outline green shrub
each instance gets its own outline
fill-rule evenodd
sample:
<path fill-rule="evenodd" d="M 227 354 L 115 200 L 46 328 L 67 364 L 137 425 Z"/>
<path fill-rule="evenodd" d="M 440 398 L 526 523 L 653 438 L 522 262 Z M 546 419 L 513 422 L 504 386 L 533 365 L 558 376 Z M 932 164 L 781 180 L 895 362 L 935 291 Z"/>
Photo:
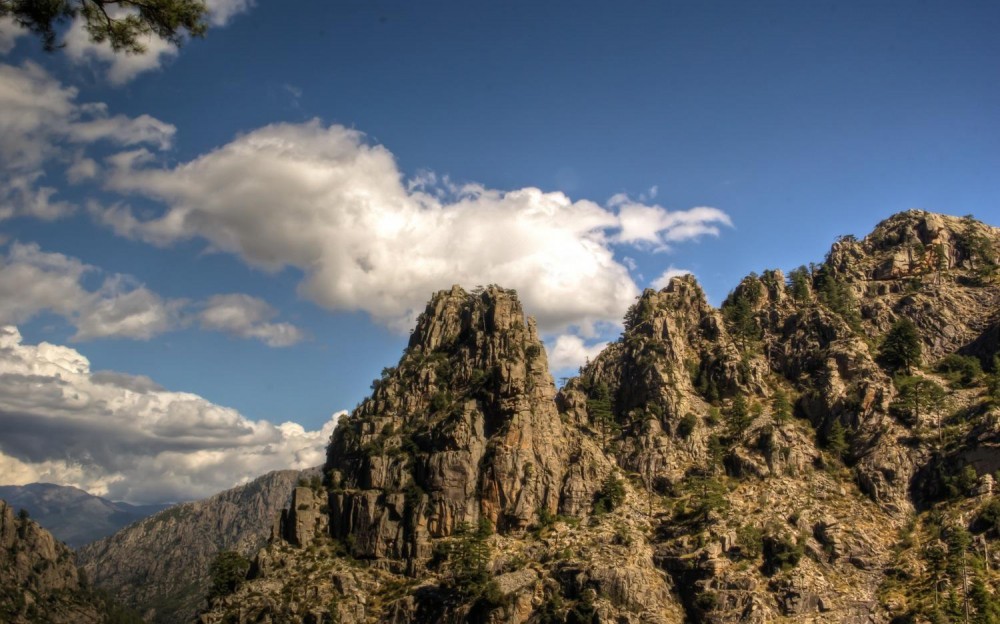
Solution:
<path fill-rule="evenodd" d="M 688 411 L 682 418 L 678 424 L 677 432 L 679 436 L 685 439 L 689 438 L 695 429 L 697 424 L 697 417 L 692 413 Z"/>
<path fill-rule="evenodd" d="M 763 533 L 761 529 L 750 524 L 746 524 L 737 529 L 737 539 L 743 558 L 748 559 L 755 559 L 763 554 Z"/>
<path fill-rule="evenodd" d="M 804 553 L 804 545 L 801 540 L 793 541 L 789 536 L 768 535 L 762 538 L 762 553 L 764 561 L 763 568 L 764 573 L 770 576 L 778 572 L 796 568 Z"/>
<path fill-rule="evenodd" d="M 978 358 L 970 356 L 964 356 L 956 354 L 950 354 L 938 362 L 935 370 L 946 375 L 954 382 L 962 387 L 968 387 L 974 385 L 982 375 L 982 369 L 981 364 Z"/>
<path fill-rule="evenodd" d="M 1000 496 L 993 496 L 980 510 L 973 525 L 980 531 L 992 531 L 995 535 L 1000 536 Z"/>
<path fill-rule="evenodd" d="M 211 582 L 209 593 L 209 599 L 228 595 L 236 591 L 245 580 L 250 567 L 250 562 L 238 552 L 232 551 L 220 551 L 210 565 L 209 571 Z"/>
<path fill-rule="evenodd" d="M 615 475 L 611 474 L 605 480 L 600 490 L 595 494 L 593 506 L 593 513 L 598 514 L 608 513 L 616 509 L 624 502 L 626 494 L 624 482 Z"/>

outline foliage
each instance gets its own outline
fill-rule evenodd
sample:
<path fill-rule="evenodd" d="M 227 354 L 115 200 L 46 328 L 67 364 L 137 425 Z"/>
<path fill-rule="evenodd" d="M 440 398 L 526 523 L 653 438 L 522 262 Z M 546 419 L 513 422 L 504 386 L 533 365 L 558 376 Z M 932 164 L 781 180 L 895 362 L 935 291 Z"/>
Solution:
<path fill-rule="evenodd" d="M 950 354 L 941 360 L 935 367 L 937 371 L 946 375 L 954 382 L 962 387 L 969 387 L 975 384 L 983 372 L 979 359 L 972 356 L 964 356 L 957 354 Z"/>
<path fill-rule="evenodd" d="M 1000 496 L 994 496 L 979 510 L 974 525 L 977 528 L 982 531 L 992 531 L 996 536 L 1000 536 Z"/>
<path fill-rule="evenodd" d="M 835 274 L 824 266 L 815 273 L 818 285 L 816 294 L 820 301 L 833 312 L 838 315 L 853 329 L 857 332 L 861 331 L 861 318 L 857 301 L 851 288 L 843 278 Z"/>
<path fill-rule="evenodd" d="M 730 437 L 736 438 L 743 434 L 749 427 L 753 423 L 754 415 L 748 403 L 742 394 L 738 394 L 734 399 L 727 413 L 728 421 L 728 433 Z"/>
<path fill-rule="evenodd" d="M 811 285 L 812 279 L 808 268 L 803 265 L 790 271 L 788 278 L 788 288 L 792 296 L 796 301 L 804 303 L 811 299 Z"/>
<path fill-rule="evenodd" d="M 893 325 L 884 338 L 879 349 L 879 358 L 891 371 L 905 370 L 907 375 L 911 374 L 912 367 L 920 365 L 921 355 L 921 349 L 920 338 L 916 328 L 912 321 L 905 317 L 901 317 Z"/>
<path fill-rule="evenodd" d="M 764 573 L 770 576 L 780 571 L 788 570 L 797 566 L 804 553 L 804 545 L 803 540 L 792 540 L 789 536 L 769 535 L 762 538 L 762 554 L 764 559 L 763 568 Z"/>
<path fill-rule="evenodd" d="M 129 54 L 140 54 L 147 50 L 141 39 L 153 35 L 177 45 L 182 44 L 187 36 L 203 36 L 207 29 L 207 7 L 202 0 L 0 0 L 0 17 L 10 17 L 18 24 L 39 36 L 46 50 L 51 51 L 63 45 L 57 43 L 57 26 L 78 17 L 82 18 L 90 39 L 96 43 L 108 42 L 114 51 Z"/>
<path fill-rule="evenodd" d="M 774 419 L 779 422 L 791 419 L 793 412 L 793 407 L 787 393 L 782 388 L 777 388 L 774 393 L 772 400 L 772 411 Z"/>
<path fill-rule="evenodd" d="M 847 432 L 841 423 L 839 419 L 835 418 L 831 421 L 824 434 L 824 444 L 827 449 L 837 457 L 843 461 L 849 448 L 849 444 L 847 438 Z"/>
<path fill-rule="evenodd" d="M 737 539 L 743 558 L 748 559 L 755 559 L 761 556 L 763 552 L 763 533 L 761 529 L 751 524 L 746 524 L 737 529 Z"/>
<path fill-rule="evenodd" d="M 686 485 L 690 495 L 688 507 L 688 514 L 695 519 L 703 523 L 707 523 L 712 513 L 726 509 L 729 505 L 727 489 L 723 483 L 716 479 L 705 475 L 692 475 L 686 479 Z"/>
<path fill-rule="evenodd" d="M 974 270 L 980 281 L 986 281 L 995 275 L 1000 267 L 996 261 L 996 255 L 989 237 L 983 234 L 976 232 L 970 223 L 966 229 L 959 234 L 956 241 L 959 253 L 966 256 L 972 260 Z"/>
<path fill-rule="evenodd" d="M 975 624 L 997 624 L 1000 620 L 1000 598 L 998 598 L 996 588 L 992 594 L 988 590 L 985 582 L 980 578 L 975 578 L 969 592 L 970 603 L 975 611 L 975 615 L 972 621 Z"/>
<path fill-rule="evenodd" d="M 922 377 L 898 375 L 893 379 L 899 393 L 890 405 L 890 410 L 904 422 L 912 426 L 917 424 L 923 415 L 940 409 L 945 396 L 945 390 L 937 383 L 932 380 Z"/>
<path fill-rule="evenodd" d="M 451 567 L 451 586 L 468 600 L 484 600 L 494 603 L 498 601 L 498 589 L 491 577 L 489 566 L 492 555 L 492 550 L 488 541 L 493 532 L 493 525 L 485 518 L 480 518 L 475 528 L 466 523 L 462 523 L 457 527 L 448 557 Z"/>
<path fill-rule="evenodd" d="M 594 495 L 593 510 L 594 514 L 601 514 L 610 512 L 616 509 L 624 502 L 626 493 L 625 489 L 624 482 L 614 474 L 610 474 L 604 481 L 600 490 Z"/>
<path fill-rule="evenodd" d="M 591 420 L 601 433 L 603 441 L 606 445 L 609 435 L 617 433 L 618 425 L 614 415 L 611 393 L 606 383 L 600 382 L 592 385 L 588 393 L 587 410 Z"/>
<path fill-rule="evenodd" d="M 250 567 L 250 562 L 238 552 L 232 551 L 220 551 L 210 565 L 209 570 L 211 582 L 208 596 L 210 600 L 219 597 L 228 595 L 236 591 L 245 580 Z"/>
<path fill-rule="evenodd" d="M 728 296 L 722 307 L 723 316 L 734 336 L 745 344 L 753 344 L 762 337 L 762 331 L 755 317 L 755 307 L 762 295 L 763 286 L 752 273 L 740 286 Z"/>
<path fill-rule="evenodd" d="M 687 412 L 678 423 L 677 433 L 681 438 L 688 439 L 695 430 L 697 423 L 697 418 L 692 412 Z"/>

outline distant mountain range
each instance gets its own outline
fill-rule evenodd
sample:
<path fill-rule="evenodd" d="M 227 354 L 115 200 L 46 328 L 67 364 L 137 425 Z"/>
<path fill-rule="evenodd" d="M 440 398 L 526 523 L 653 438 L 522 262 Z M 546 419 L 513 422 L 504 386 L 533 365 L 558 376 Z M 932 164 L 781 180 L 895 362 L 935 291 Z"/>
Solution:
<path fill-rule="evenodd" d="M 138 505 L 111 501 L 88 493 L 78 488 L 47 483 L 34 483 L 21 486 L 0 486 L 0 498 L 16 509 L 25 509 L 36 522 L 50 532 L 58 539 L 75 549 L 94 541 L 113 534 L 123 527 L 163 510 L 170 504 Z"/>

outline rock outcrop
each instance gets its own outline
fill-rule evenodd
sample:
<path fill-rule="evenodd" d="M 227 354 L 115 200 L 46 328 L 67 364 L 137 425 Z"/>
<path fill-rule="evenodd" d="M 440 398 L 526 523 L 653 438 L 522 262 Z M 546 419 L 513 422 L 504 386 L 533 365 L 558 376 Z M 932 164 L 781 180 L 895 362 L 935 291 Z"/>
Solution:
<path fill-rule="evenodd" d="M 385 369 L 368 399 L 339 424 L 329 447 L 322 491 L 302 488 L 273 524 L 270 543 L 257 554 L 246 582 L 231 595 L 217 597 L 200 617 L 201 623 L 283 621 L 328 622 L 834 622 L 843 623 L 944 621 L 965 600 L 969 614 L 985 622 L 1000 615 L 997 564 L 1000 509 L 991 472 L 1000 467 L 1000 382 L 996 334 L 1000 321 L 1000 230 L 972 220 L 913 211 L 893 216 L 862 241 L 844 236 L 818 266 L 748 276 L 716 310 L 692 277 L 676 278 L 662 291 L 646 290 L 626 315 L 623 335 L 556 392 L 532 321 L 524 316 L 514 293 L 495 286 L 469 293 L 457 287 L 432 296 L 397 367 Z M 892 370 L 880 342 L 902 318 L 912 325 L 924 358 L 907 370 Z"/>
<path fill-rule="evenodd" d="M 56 624 L 96 624 L 107 621 L 112 614 L 117 614 L 124 623 L 126 615 L 107 599 L 93 594 L 74 563 L 73 551 L 32 520 L 24 510 L 17 513 L 4 501 L 0 499 L 0 621 L 11 624 L 26 624 L 36 622 Z"/>

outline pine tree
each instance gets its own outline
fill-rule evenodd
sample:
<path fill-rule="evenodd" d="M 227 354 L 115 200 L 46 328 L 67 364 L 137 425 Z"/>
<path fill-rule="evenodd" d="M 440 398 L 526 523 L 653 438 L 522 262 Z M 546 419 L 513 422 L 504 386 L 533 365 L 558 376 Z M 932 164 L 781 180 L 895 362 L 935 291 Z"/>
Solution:
<path fill-rule="evenodd" d="M 879 351 L 879 356 L 883 363 L 893 371 L 904 369 L 907 375 L 911 374 L 912 367 L 920 365 L 921 355 L 921 347 L 920 338 L 915 325 L 907 317 L 900 317 L 885 336 Z"/>
<path fill-rule="evenodd" d="M 140 54 L 147 51 L 142 39 L 153 35 L 177 45 L 181 45 L 187 36 L 202 36 L 207 29 L 207 6 L 201 0 L 0 0 L 0 17 L 11 17 L 14 22 L 39 36 L 46 50 L 52 51 L 58 48 L 56 26 L 80 16 L 91 40 L 97 43 L 108 42 L 114 51 L 129 54 Z"/>

